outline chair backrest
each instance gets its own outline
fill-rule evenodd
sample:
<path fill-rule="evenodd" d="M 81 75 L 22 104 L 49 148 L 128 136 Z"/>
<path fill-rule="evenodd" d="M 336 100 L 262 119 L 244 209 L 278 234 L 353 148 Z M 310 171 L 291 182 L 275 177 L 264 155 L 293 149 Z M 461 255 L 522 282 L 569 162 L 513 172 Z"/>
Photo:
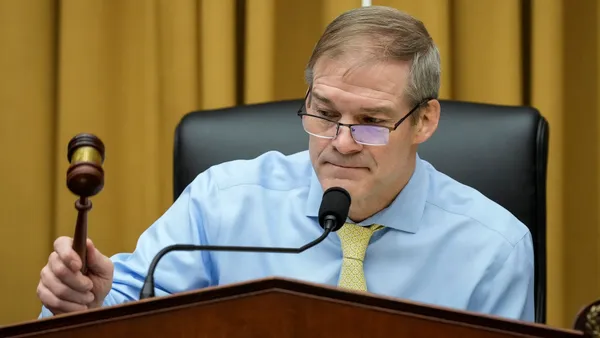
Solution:
<path fill-rule="evenodd" d="M 528 226 L 533 236 L 535 256 L 535 288 L 536 322 L 545 323 L 546 304 L 546 183 L 548 140 L 548 123 L 535 108 L 494 105 L 442 100 L 440 122 L 436 133 L 420 147 L 419 155 L 441 171 L 457 180 L 478 190 L 507 209 Z M 308 146 L 308 135 L 303 131 L 297 111 L 303 100 L 288 100 L 220 109 L 192 112 L 183 117 L 175 131 L 174 156 L 174 197 L 177 198 L 187 185 L 199 174 L 213 165 L 236 159 L 250 159 L 270 150 L 277 150 L 285 154 L 306 150 Z"/>

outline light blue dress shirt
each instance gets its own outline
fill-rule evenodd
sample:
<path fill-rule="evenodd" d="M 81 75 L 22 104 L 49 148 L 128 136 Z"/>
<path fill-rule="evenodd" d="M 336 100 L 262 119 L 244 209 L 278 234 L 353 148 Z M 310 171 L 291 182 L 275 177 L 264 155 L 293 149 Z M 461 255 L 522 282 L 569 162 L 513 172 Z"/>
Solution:
<path fill-rule="evenodd" d="M 534 270 L 532 240 L 528 228 L 507 211 L 475 190 L 460 183 L 437 171 L 432 165 L 417 157 L 416 168 L 409 182 L 389 207 L 361 223 L 365 225 L 376 223 L 387 227 L 374 234 L 367 250 L 364 266 L 368 290 L 373 293 L 430 304 L 529 321 L 534 321 Z M 299 247 L 316 238 L 322 233 L 317 216 L 323 192 L 306 151 L 288 156 L 275 152 L 269 152 L 255 159 L 234 161 L 215 166 L 198 176 L 167 211 L 141 235 L 134 252 L 118 254 L 112 257 L 115 267 L 113 287 L 104 302 L 105 306 L 137 300 L 151 260 L 160 249 L 171 244 L 197 244 L 284 247 Z M 337 285 L 341 266 L 342 254 L 339 237 L 333 232 L 320 244 L 300 254 L 220 252 L 170 252 L 159 262 L 155 275 L 156 296 L 272 276 L 278 276 L 331 285 Z M 51 316 L 50 312 L 43 307 L 41 316 Z"/>

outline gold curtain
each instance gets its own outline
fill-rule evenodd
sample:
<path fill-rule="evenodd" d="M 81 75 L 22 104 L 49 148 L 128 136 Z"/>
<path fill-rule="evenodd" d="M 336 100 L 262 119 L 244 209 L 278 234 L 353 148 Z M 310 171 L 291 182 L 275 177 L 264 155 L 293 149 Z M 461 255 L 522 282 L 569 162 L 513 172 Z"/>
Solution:
<path fill-rule="evenodd" d="M 360 6 L 360 0 L 245 0 L 245 30 L 236 30 L 236 12 L 243 1 L 223 0 L 0 0 L 0 151 L 4 159 L 0 169 L 0 272 L 0 287 L 5 293 L 0 311 L 0 325 L 36 318 L 40 306 L 34 291 L 56 236 L 73 234 L 75 218 L 74 197 L 65 186 L 66 145 L 72 136 L 83 131 L 98 134 L 107 146 L 106 186 L 93 200 L 94 206 L 89 217 L 89 235 L 106 255 L 132 250 L 139 234 L 163 212 L 172 201 L 172 143 L 174 127 L 183 114 L 193 110 L 247 103 L 301 97 L 304 91 L 303 68 L 318 37 L 327 23 L 342 11 Z M 373 5 L 387 5 L 402 9 L 422 19 L 441 49 L 443 64 L 442 98 L 517 105 L 529 104 L 538 108 L 550 121 L 551 139 L 548 186 L 548 324 L 569 327 L 578 309 L 600 295 L 600 173 L 599 156 L 600 106 L 600 7 L 596 0 L 374 0 Z M 242 68 L 235 54 L 244 55 Z"/>

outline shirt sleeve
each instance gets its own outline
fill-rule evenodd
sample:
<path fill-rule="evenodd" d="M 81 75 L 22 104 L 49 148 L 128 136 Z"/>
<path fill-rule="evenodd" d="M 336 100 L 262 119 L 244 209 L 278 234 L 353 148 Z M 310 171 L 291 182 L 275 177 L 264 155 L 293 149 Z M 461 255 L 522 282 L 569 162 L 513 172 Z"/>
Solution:
<path fill-rule="evenodd" d="M 207 236 L 204 225 L 210 221 L 211 216 L 204 210 L 209 210 L 211 215 L 219 214 L 215 204 L 208 206 L 204 204 L 216 199 L 217 187 L 211 182 L 209 173 L 205 172 L 197 177 L 183 192 L 170 208 L 139 237 L 134 252 L 117 254 L 111 257 L 114 264 L 114 275 L 112 289 L 104 301 L 103 306 L 109 306 L 137 300 L 152 260 L 161 249 L 171 244 L 186 244 L 203 245 L 207 243 Z M 211 257 L 209 251 L 173 251 L 163 256 L 157 265 L 154 275 L 155 281 L 155 296 L 161 296 L 204 287 L 213 284 Z M 43 306 L 39 318 L 52 316 L 51 312 Z"/>
<path fill-rule="evenodd" d="M 478 304 L 473 304 L 474 311 L 517 320 L 533 322 L 535 320 L 534 301 L 534 274 L 533 245 L 530 232 L 527 233 L 510 251 L 505 257 L 504 262 L 500 264 L 498 269 L 491 269 L 478 286 L 475 292 L 480 294 L 474 297 Z"/>

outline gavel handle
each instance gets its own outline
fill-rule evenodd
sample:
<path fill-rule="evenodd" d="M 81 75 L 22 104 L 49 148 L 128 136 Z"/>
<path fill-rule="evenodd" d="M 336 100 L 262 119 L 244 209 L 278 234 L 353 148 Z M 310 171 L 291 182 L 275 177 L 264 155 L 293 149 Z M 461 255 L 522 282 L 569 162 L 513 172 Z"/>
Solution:
<path fill-rule="evenodd" d="M 87 215 L 92 206 L 92 203 L 86 197 L 82 197 L 75 202 L 75 206 L 78 211 L 78 215 L 75 229 L 75 233 L 73 239 L 73 247 L 74 251 L 78 254 L 81 259 L 82 263 L 81 272 L 85 275 L 87 272 Z"/>

